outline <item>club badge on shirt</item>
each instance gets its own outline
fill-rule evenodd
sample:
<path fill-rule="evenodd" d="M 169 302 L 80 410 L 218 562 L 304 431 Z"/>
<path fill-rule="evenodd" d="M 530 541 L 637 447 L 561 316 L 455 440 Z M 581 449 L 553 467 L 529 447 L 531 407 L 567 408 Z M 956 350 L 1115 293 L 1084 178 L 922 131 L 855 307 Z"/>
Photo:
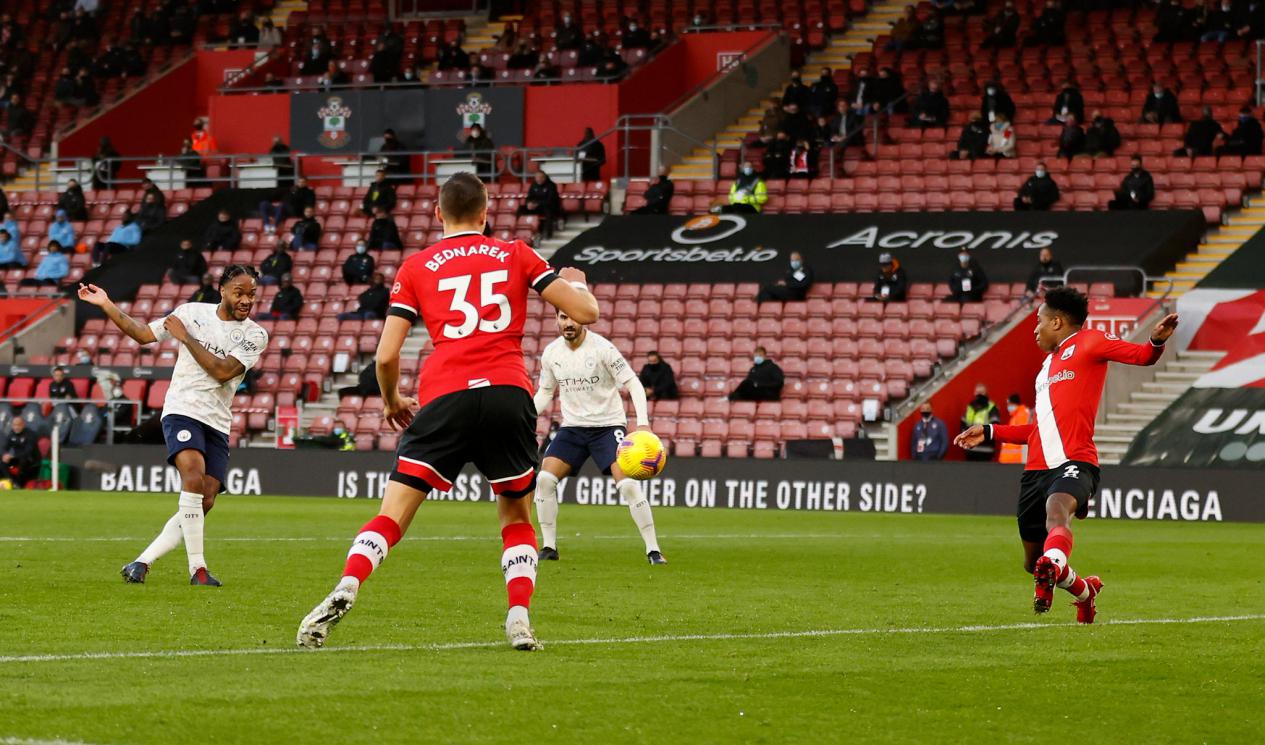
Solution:
<path fill-rule="evenodd" d="M 1072 345 L 1062 352 L 1060 359 L 1065 361 L 1072 357 L 1076 348 L 1076 345 Z"/>

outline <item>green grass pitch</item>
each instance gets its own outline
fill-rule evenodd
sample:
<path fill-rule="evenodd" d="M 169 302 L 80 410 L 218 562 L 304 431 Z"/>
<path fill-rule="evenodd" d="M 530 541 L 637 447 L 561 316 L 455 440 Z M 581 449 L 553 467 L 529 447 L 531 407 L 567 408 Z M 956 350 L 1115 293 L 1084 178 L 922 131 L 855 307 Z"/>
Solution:
<path fill-rule="evenodd" d="M 1265 526 L 1091 521 L 1078 524 L 1073 566 L 1105 578 L 1099 625 L 1078 628 L 1064 592 L 1049 615 L 1034 619 L 1012 519 L 990 517 L 659 510 L 656 516 L 669 567 L 650 568 L 625 508 L 562 506 L 562 562 L 542 565 L 532 619 L 546 650 L 536 654 L 513 652 L 503 640 L 504 594 L 494 510 L 490 504 L 432 503 L 423 507 L 411 532 L 362 591 L 357 606 L 319 653 L 294 649 L 297 622 L 334 584 L 353 533 L 376 509 L 376 502 L 289 498 L 223 498 L 207 520 L 207 555 L 223 589 L 188 587 L 182 547 L 155 566 L 145 586 L 125 586 L 117 571 L 145 546 L 176 506 L 174 495 L 0 493 L 0 743 L 837 743 L 1260 742 L 1265 725 L 1265 584 L 1259 562 Z"/>

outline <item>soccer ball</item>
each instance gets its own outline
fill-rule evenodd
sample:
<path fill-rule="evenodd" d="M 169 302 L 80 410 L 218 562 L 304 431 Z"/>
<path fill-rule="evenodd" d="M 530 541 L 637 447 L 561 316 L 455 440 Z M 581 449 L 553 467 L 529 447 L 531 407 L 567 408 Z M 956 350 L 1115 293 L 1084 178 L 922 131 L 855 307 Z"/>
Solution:
<path fill-rule="evenodd" d="M 651 432 L 645 430 L 628 432 L 617 448 L 617 461 L 620 468 L 626 476 L 635 480 L 646 480 L 654 477 L 662 472 L 666 464 L 667 455 L 663 444 L 658 437 Z"/>

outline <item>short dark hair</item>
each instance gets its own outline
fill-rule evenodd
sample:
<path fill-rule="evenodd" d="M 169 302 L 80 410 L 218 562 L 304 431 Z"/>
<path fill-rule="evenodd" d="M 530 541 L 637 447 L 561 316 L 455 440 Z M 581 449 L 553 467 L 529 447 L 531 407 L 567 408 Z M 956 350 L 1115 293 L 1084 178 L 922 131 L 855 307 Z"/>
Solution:
<path fill-rule="evenodd" d="M 1084 324 L 1088 314 L 1088 299 L 1086 295 L 1069 286 L 1062 286 L 1048 290 L 1045 294 L 1044 302 L 1051 311 L 1062 313 L 1067 316 L 1072 323 L 1079 326 Z"/>
<path fill-rule="evenodd" d="M 234 264 L 227 267 L 222 274 L 219 283 L 219 288 L 222 289 L 231 281 L 239 276 L 244 275 L 248 276 L 257 281 L 260 275 L 253 266 L 241 264 Z"/>
<path fill-rule="evenodd" d="M 460 172 L 453 175 L 441 188 L 439 198 L 440 210 L 445 220 L 456 222 L 471 221 L 487 208 L 487 194 L 485 186 L 477 176 L 469 172 Z"/>
<path fill-rule="evenodd" d="M 656 350 L 649 350 L 651 351 L 647 352 L 647 357 L 651 356 L 662 357 L 658 351 Z"/>
<path fill-rule="evenodd" d="M 1008 402 L 1014 404 L 1021 404 L 1021 398 L 1019 393 L 1012 393 L 1008 398 Z"/>

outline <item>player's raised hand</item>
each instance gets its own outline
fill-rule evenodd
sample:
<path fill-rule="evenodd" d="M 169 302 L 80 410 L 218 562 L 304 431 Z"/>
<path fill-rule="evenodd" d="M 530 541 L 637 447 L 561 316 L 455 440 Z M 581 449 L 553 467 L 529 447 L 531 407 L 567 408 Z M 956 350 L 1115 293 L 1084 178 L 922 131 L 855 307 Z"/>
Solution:
<path fill-rule="evenodd" d="M 173 314 L 165 318 L 163 323 L 164 327 L 173 338 L 183 343 L 187 340 L 188 336 L 187 329 L 181 320 Z"/>
<path fill-rule="evenodd" d="M 79 299 L 94 306 L 103 307 L 109 302 L 109 298 L 106 292 L 101 288 L 95 285 L 80 283 L 78 291 L 78 295 Z"/>
<path fill-rule="evenodd" d="M 985 433 L 983 425 L 973 425 L 956 436 L 954 440 L 954 444 L 961 448 L 969 450 L 974 448 L 983 443 L 985 438 Z"/>
<path fill-rule="evenodd" d="M 383 419 L 394 430 L 398 431 L 406 429 L 411 423 L 418 403 L 415 398 L 407 397 L 402 397 L 397 394 L 393 400 L 384 400 Z"/>
<path fill-rule="evenodd" d="M 1171 337 L 1178 325 L 1178 315 L 1174 313 L 1167 315 L 1157 323 L 1151 335 L 1151 340 L 1158 344 L 1163 344 Z"/>
<path fill-rule="evenodd" d="M 585 273 L 580 269 L 573 267 L 562 267 L 558 273 L 560 278 L 569 282 L 577 282 L 587 284 Z"/>

